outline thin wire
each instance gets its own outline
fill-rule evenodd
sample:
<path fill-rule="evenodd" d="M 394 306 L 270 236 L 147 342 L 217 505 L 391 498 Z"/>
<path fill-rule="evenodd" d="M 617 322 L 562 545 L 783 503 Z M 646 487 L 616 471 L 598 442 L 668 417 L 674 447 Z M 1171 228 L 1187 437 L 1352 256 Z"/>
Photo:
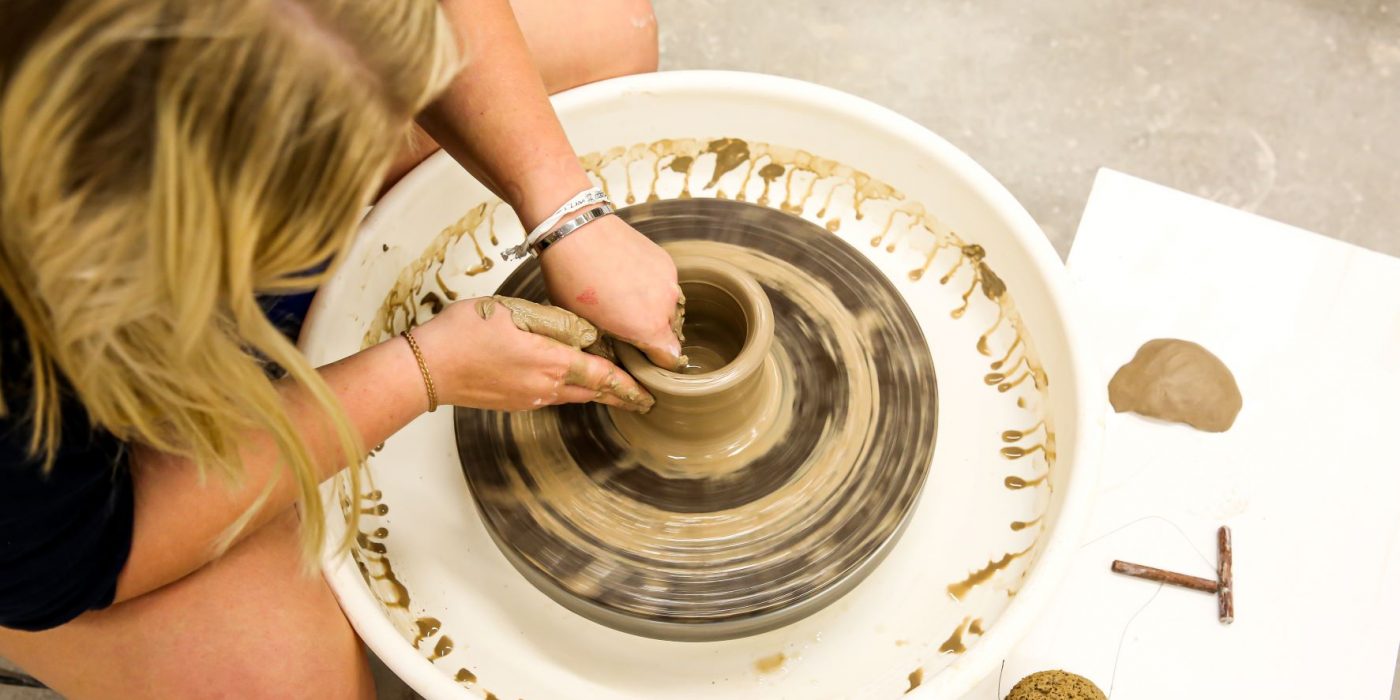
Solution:
<path fill-rule="evenodd" d="M 1147 600 L 1129 619 L 1125 625 L 1121 634 L 1116 653 L 1107 696 L 1111 700 L 1116 682 L 1116 674 L 1121 657 L 1122 649 L 1128 631 L 1132 624 L 1136 619 L 1155 599 L 1165 585 L 1159 583 L 1156 590 Z"/>
<path fill-rule="evenodd" d="M 1181 527 L 1171 520 L 1159 515 L 1148 515 L 1133 520 L 1085 542 L 1081 545 L 1082 549 L 1147 520 L 1159 520 L 1171 526 L 1197 555 L 1204 565 L 1214 573 L 1215 567 L 1195 545 Z M 1133 623 L 1151 604 L 1161 592 L 1165 584 L 1159 583 L 1153 593 L 1133 614 L 1124 625 L 1116 650 L 1107 697 L 1111 700 L 1116 683 L 1116 676 L 1126 636 Z M 997 697 L 1002 698 L 1002 683 L 1006 662 L 1003 658 L 997 681 Z"/>
<path fill-rule="evenodd" d="M 1216 566 L 1197 548 L 1183 529 L 1174 522 L 1164 517 L 1157 515 L 1148 515 L 1129 522 L 1106 533 L 1090 540 L 1081 545 L 1081 549 L 1086 547 L 1139 523 L 1149 520 L 1159 520 L 1168 524 L 1178 532 L 1186 543 L 1198 556 L 1202 562 L 1213 574 L 1216 570 Z"/>

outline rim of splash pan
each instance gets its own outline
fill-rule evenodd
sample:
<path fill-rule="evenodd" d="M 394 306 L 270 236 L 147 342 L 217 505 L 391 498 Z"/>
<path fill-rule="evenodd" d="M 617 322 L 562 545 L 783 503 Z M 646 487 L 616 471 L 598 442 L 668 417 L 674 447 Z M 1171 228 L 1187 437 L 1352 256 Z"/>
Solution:
<path fill-rule="evenodd" d="M 975 646 L 908 694 L 911 699 L 958 696 L 988 676 L 1026 633 L 1051 600 L 1066 573 L 1088 524 L 1099 475 L 1103 414 L 1094 410 L 1103 384 L 1090 347 L 1076 339 L 1087 337 L 1084 324 L 1073 311 L 1072 292 L 1064 275 L 1049 275 L 1044 279 L 1049 303 L 1063 320 L 1067 344 L 1075 350 L 1065 359 L 1075 379 L 1057 384 L 1057 389 L 1074 394 L 1077 427 L 1072 450 L 1076 457 L 1063 474 L 1063 496 L 1055 527 L 1021 590 Z M 841 91 L 793 79 L 754 73 L 726 71 L 673 71 L 611 79 L 575 88 L 550 98 L 560 114 L 604 104 L 620 96 L 713 93 L 820 107 L 831 114 L 902 139 L 954 172 L 1000 216 L 1036 267 L 1062 270 L 1063 264 L 1037 223 L 1005 187 L 973 159 L 946 140 L 908 118 L 875 103 Z M 329 546 L 323 554 L 323 575 L 350 622 L 366 645 L 407 683 L 426 695 L 445 696 L 460 694 L 461 687 L 408 644 L 380 609 L 361 579 L 351 556 L 335 557 Z M 362 224 L 362 230 L 376 230 L 391 222 L 395 211 L 414 205 L 408 193 L 450 163 L 450 157 L 439 152 L 405 176 L 381 198 Z M 310 308 L 301 338 L 304 347 L 329 301 L 319 294 Z M 328 519 L 328 543 L 344 532 L 344 525 Z"/>

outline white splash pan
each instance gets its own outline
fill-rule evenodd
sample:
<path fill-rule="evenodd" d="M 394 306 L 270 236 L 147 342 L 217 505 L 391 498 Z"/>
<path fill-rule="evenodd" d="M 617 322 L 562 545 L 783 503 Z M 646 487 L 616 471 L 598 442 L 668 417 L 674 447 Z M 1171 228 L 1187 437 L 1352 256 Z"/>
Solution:
<path fill-rule="evenodd" d="M 1097 475 L 1104 392 L 1072 313 L 1063 265 L 1036 224 L 1005 188 L 966 155 L 928 130 L 889 110 L 835 90 L 771 76 L 709 71 L 664 73 L 607 81 L 560 94 L 553 101 L 579 154 L 615 199 L 726 196 L 785 208 L 826 226 L 872 259 L 896 285 L 916 314 L 934 355 L 942 404 L 932 472 L 904 536 L 873 574 L 832 606 L 787 627 L 744 639 L 705 643 L 669 642 L 633 636 L 584 620 L 535 590 L 503 557 L 485 531 L 459 467 L 450 410 L 424 416 L 393 437 L 368 463 L 375 494 L 361 493 L 362 530 L 386 555 L 356 548 L 355 557 L 326 557 L 325 576 L 359 635 L 394 672 L 427 698 L 820 698 L 899 698 L 957 698 L 994 670 L 1051 598 L 1085 526 Z M 415 300 L 387 313 L 385 299 L 423 279 L 412 298 L 449 288 L 463 298 L 490 294 L 512 269 L 496 253 L 524 235 L 512 212 L 441 153 L 405 177 L 370 213 L 349 256 L 315 301 L 301 345 L 317 364 L 345 356 L 432 311 Z M 710 185 L 717 158 L 706 149 L 721 137 L 745 140 L 750 157 Z M 328 486 L 329 530 L 343 532 L 336 497 Z M 410 596 L 407 606 L 385 576 L 387 562 Z M 417 644 L 416 619 L 442 622 Z M 782 177 L 765 179 L 758 171 L 771 162 L 785 165 Z M 1008 354 L 1002 379 L 988 378 L 992 362 Z M 484 257 L 498 260 L 489 271 L 467 275 Z M 699 153 L 687 168 L 674 154 Z"/>

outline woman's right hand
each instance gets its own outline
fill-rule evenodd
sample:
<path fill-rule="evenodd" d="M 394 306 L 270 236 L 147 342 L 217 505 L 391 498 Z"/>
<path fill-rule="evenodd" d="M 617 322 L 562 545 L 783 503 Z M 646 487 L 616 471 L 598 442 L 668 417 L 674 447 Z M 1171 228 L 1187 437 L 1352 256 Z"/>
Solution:
<path fill-rule="evenodd" d="M 512 411 L 529 410 L 557 404 L 595 401 L 633 411 L 646 412 L 655 400 L 631 376 L 606 359 L 581 351 L 599 338 L 597 328 L 565 309 L 504 297 L 485 297 L 452 303 L 414 332 L 442 403 L 491 410 Z"/>

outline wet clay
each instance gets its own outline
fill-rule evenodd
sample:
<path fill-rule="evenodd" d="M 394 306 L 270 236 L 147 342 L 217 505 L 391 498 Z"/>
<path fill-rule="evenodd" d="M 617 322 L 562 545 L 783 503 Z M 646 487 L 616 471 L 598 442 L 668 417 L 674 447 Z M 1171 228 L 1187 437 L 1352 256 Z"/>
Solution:
<path fill-rule="evenodd" d="M 908 675 L 909 688 L 905 690 L 905 694 L 911 692 L 920 686 L 923 682 L 924 670 L 921 666 Z"/>
<path fill-rule="evenodd" d="M 436 634 L 441 629 L 441 623 L 438 619 L 430 617 L 425 617 L 415 620 L 415 624 L 417 632 L 412 642 L 413 648 L 418 648 L 423 640 Z"/>
<path fill-rule="evenodd" d="M 802 150 L 737 139 L 664 139 L 629 147 L 621 146 L 581 156 L 579 160 L 598 184 L 618 197 L 625 178 L 626 201 L 633 201 L 634 184 L 649 202 L 672 198 L 711 197 L 770 201 L 781 211 L 824 220 L 829 230 L 835 226 L 827 214 L 860 219 L 875 217 L 880 235 L 868 242 L 892 252 L 906 241 L 927 257 L 908 275 L 913 280 L 927 275 L 941 285 L 958 284 L 965 305 L 952 314 L 959 319 L 967 304 L 984 296 L 998 307 L 995 320 L 978 339 L 977 348 L 1005 378 L 991 386 L 1008 394 L 1018 407 L 1034 410 L 1044 406 L 1048 382 L 1014 303 L 1002 280 L 991 271 L 987 252 L 968 243 L 916 202 L 905 201 L 902 193 L 858 170 Z M 496 224 L 492 215 L 500 203 L 479 206 L 437 237 L 419 259 L 403 271 L 367 332 L 364 346 L 389 338 L 437 310 L 438 299 L 428 295 L 434 289 L 449 301 L 459 297 L 448 285 L 490 268 L 491 258 L 482 253 L 477 234 Z M 1024 465 L 1040 475 L 1006 477 L 1007 490 L 1035 487 L 1050 488 L 1046 476 L 1054 469 L 1054 450 L 1029 448 Z M 621 464 L 606 475 L 592 474 L 611 483 L 628 481 L 628 475 L 646 471 Z M 374 554 L 355 549 L 356 558 Z M 406 597 L 399 595 L 388 596 L 396 603 Z M 496 246 L 494 227 L 488 239 Z M 641 174 L 648 169 L 652 176 L 649 181 Z M 659 185 L 670 193 L 658 194 Z"/>
<path fill-rule="evenodd" d="M 1198 344 L 1178 339 L 1155 339 L 1144 344 L 1130 362 L 1119 369 L 1109 384 L 1109 399 L 1116 412 L 1133 412 L 1153 418 L 1187 424 L 1206 432 L 1224 432 L 1232 426 L 1242 406 L 1242 396 L 1231 372 L 1220 359 Z"/>
<path fill-rule="evenodd" d="M 482 319 L 490 319 L 498 307 L 506 309 L 510 314 L 512 322 L 519 330 L 545 336 L 575 348 L 584 348 L 592 345 L 599 340 L 598 330 L 591 323 L 564 309 L 511 297 L 493 296 L 477 301 L 477 311 Z"/>
<path fill-rule="evenodd" d="M 715 479 L 741 469 L 768 452 L 791 425 L 792 373 L 782 371 L 771 352 L 774 328 L 773 313 L 766 293 L 750 275 L 712 256 L 673 255 L 689 307 L 685 329 L 687 365 L 678 373 L 655 367 L 636 349 L 625 345 L 617 347 L 620 362 L 655 398 L 655 406 L 644 415 L 613 410 L 612 421 L 625 440 L 637 450 L 639 463 L 666 478 Z"/>
<path fill-rule="evenodd" d="M 983 632 L 980 619 L 966 617 L 939 648 L 939 653 L 952 654 L 962 654 L 967 650 L 965 636 L 980 636 Z"/>
<path fill-rule="evenodd" d="M 499 202 L 477 205 L 455 223 L 441 231 L 419 258 L 404 268 L 367 329 L 361 345 L 366 348 L 388 339 L 419 324 L 423 316 L 435 313 L 444 298 L 448 301 L 457 300 L 458 294 L 445 282 L 444 271 L 451 278 L 477 275 L 492 270 L 494 263 L 482 248 L 478 237 L 484 227 L 493 245 L 497 241 L 494 218 Z M 464 238 L 471 240 L 471 251 L 467 252 L 456 245 Z M 435 285 L 440 297 L 431 289 L 428 285 Z"/>
<path fill-rule="evenodd" d="M 990 580 L 1000 571 L 1004 570 L 1014 561 L 1030 552 L 1030 548 L 1017 552 L 1008 552 L 998 559 L 989 562 L 987 566 L 973 572 L 961 581 L 951 584 L 947 587 L 948 593 L 956 599 L 961 600 L 974 588 Z"/>
<path fill-rule="evenodd" d="M 429 662 L 442 658 L 451 653 L 454 647 L 453 642 L 450 637 L 442 636 L 438 641 L 434 647 L 432 654 L 428 658 Z"/>
<path fill-rule="evenodd" d="M 578 349 L 584 349 L 607 358 L 611 358 L 611 350 L 602 351 L 609 346 L 602 342 L 599 331 L 589 322 L 562 308 L 505 296 L 493 296 L 478 301 L 476 308 L 482 320 L 491 318 L 498 307 L 508 311 L 513 324 L 522 331 L 544 336 Z M 601 399 L 604 393 L 613 395 L 622 400 L 630 412 L 646 413 L 654 403 L 651 397 L 622 382 L 620 376 L 612 376 L 602 385 L 592 385 L 587 374 L 587 365 L 581 360 L 568 368 L 564 383 L 571 386 L 586 386 L 597 390 L 597 397 Z"/>
<path fill-rule="evenodd" d="M 1031 674 L 1020 680 L 1011 690 L 1004 700 L 1107 700 L 1105 694 L 1094 683 L 1079 675 L 1060 670 L 1048 670 Z"/>
<path fill-rule="evenodd" d="M 785 663 L 787 659 L 785 653 L 780 652 L 773 655 L 761 658 L 755 662 L 755 668 L 761 673 L 771 673 L 780 669 Z"/>
<path fill-rule="evenodd" d="M 733 202 L 670 200 L 628 208 L 629 223 L 664 246 L 678 262 L 689 257 L 718 259 L 752 277 L 769 300 L 773 327 L 769 351 L 734 310 L 747 294 L 717 291 L 728 284 L 686 285 L 705 278 L 687 273 L 680 279 L 687 298 L 685 336 L 697 374 L 666 372 L 637 355 L 622 361 L 658 398 L 651 415 L 639 417 L 585 404 L 503 415 L 458 408 L 456 416 L 460 460 L 489 530 L 510 561 L 547 594 L 585 616 L 629 632 L 669 638 L 707 639 L 807 615 L 848 586 L 869 570 L 912 508 L 931 464 L 937 403 L 932 360 L 918 324 L 887 277 L 858 253 L 814 224 L 768 208 Z M 707 375 L 729 371 L 741 367 L 728 391 L 757 393 L 727 409 L 685 415 L 687 399 L 705 400 Z M 498 289 L 502 295 L 542 299 L 545 290 L 537 267 L 522 267 Z M 750 424 L 746 434 L 730 430 L 735 415 Z M 676 414 L 659 421 L 666 393 Z"/>

